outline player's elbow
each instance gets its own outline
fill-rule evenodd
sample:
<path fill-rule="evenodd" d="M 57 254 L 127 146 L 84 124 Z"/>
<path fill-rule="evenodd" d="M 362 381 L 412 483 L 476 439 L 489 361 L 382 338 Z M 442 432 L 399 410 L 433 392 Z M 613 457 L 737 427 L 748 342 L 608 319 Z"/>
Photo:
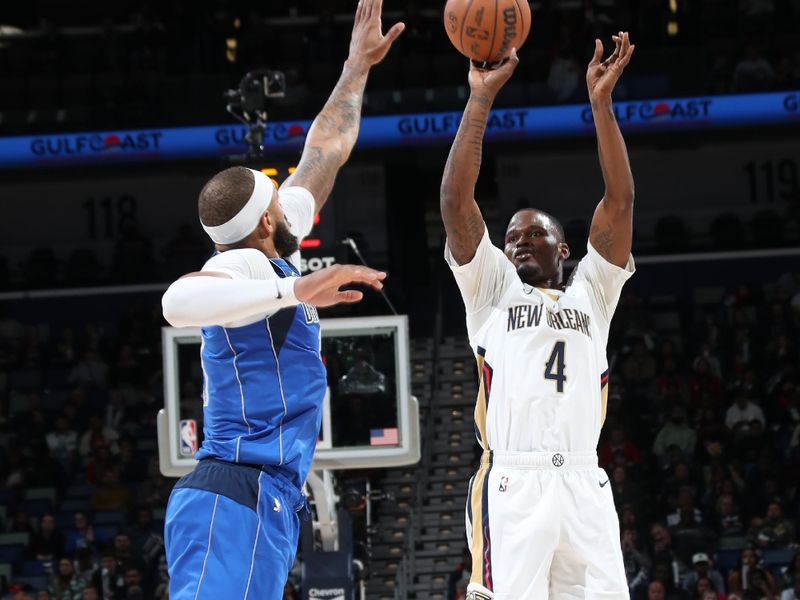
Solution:
<path fill-rule="evenodd" d="M 165 320 L 173 327 L 186 327 L 192 325 L 188 321 L 182 309 L 186 304 L 187 300 L 180 279 L 169 287 L 162 298 L 162 313 Z"/>

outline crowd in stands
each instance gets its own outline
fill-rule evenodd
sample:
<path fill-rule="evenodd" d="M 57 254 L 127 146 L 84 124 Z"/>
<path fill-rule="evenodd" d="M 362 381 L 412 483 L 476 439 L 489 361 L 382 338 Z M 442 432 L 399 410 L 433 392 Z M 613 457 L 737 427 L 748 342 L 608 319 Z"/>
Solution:
<path fill-rule="evenodd" d="M 75 7 L 56 2 L 17 4 L 4 11 L 0 41 L 0 81 L 5 92 L 0 100 L 0 132 L 57 130 L 80 125 L 99 127 L 156 126 L 227 121 L 221 91 L 236 86 L 245 72 L 257 66 L 285 71 L 289 82 L 289 97 L 276 103 L 272 117 L 299 118 L 315 114 L 334 83 L 348 47 L 354 1 L 273 4 L 217 1 L 211 10 L 195 11 L 188 2 L 146 3 Z M 522 63 L 517 76 L 498 101 L 518 105 L 585 101 L 583 74 L 596 35 L 608 40 L 618 30 L 630 30 L 639 52 L 618 92 L 618 97 L 645 98 L 672 95 L 761 91 L 796 88 L 800 82 L 800 5 L 790 0 L 709 0 L 689 2 L 614 0 L 549 0 L 532 2 L 534 18 L 531 38 L 521 52 Z M 409 26 L 402 40 L 372 77 L 366 113 L 455 108 L 464 104 L 457 86 L 464 86 L 466 65 L 444 36 L 441 7 L 421 2 L 386 3 L 386 21 L 403 19 Z"/>
<path fill-rule="evenodd" d="M 667 332 L 652 325 L 656 308 L 650 300 L 626 292 L 616 313 L 608 353 L 612 364 L 608 416 L 598 450 L 599 462 L 608 472 L 619 516 L 624 563 L 632 600 L 795 600 L 800 598 L 800 356 L 797 345 L 800 332 L 800 274 L 794 272 L 767 286 L 732 286 L 717 303 L 693 307 L 691 314 L 683 315 L 681 328 Z M 464 598 L 471 563 L 468 552 L 450 576 L 450 600 Z"/>
<path fill-rule="evenodd" d="M 131 308 L 120 320 L 109 323 L 90 322 L 81 327 L 50 328 L 44 323 L 25 323 L 6 317 L 0 325 L 0 368 L 1 372 L 0 413 L 4 433 L 0 447 L 0 492 L 2 512 L 0 562 L 12 565 L 13 571 L 3 573 L 5 591 L 20 592 L 12 598 L 43 600 L 135 599 L 166 598 L 167 578 L 163 545 L 163 513 L 172 483 L 158 472 L 155 439 L 155 414 L 163 402 L 160 387 L 160 318 L 155 305 L 145 308 Z"/>

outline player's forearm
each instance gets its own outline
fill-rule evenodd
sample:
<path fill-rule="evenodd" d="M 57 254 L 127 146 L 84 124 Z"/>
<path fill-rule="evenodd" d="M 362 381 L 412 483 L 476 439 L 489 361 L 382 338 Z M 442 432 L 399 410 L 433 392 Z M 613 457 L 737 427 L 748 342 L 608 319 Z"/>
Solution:
<path fill-rule="evenodd" d="M 634 201 L 635 191 L 634 181 L 625 142 L 613 112 L 612 104 L 610 100 L 591 104 L 596 130 L 600 163 L 605 184 L 605 194 L 604 201 L 609 208 L 620 210 L 631 210 Z"/>
<path fill-rule="evenodd" d="M 467 105 L 445 167 L 440 193 L 440 207 L 451 253 L 459 264 L 465 264 L 472 259 L 483 235 L 485 227 L 481 213 L 474 198 L 475 188 L 481 167 L 483 140 L 493 97 L 485 94 L 473 93 Z"/>
<path fill-rule="evenodd" d="M 446 164 L 440 190 L 440 204 L 446 228 L 451 215 L 455 218 L 458 214 L 473 203 L 475 188 L 481 167 L 483 140 L 490 110 L 493 100 L 490 96 L 473 94 L 470 98 L 462 118 Z"/>
<path fill-rule="evenodd" d="M 364 92 L 370 68 L 362 62 L 349 58 L 345 64 L 339 80 L 322 110 L 314 121 L 307 137 L 306 147 L 325 147 L 338 154 L 339 168 L 346 162 L 358 138 Z"/>
<path fill-rule="evenodd" d="M 283 308 L 299 304 L 294 292 L 295 278 L 288 278 L 276 280 L 237 280 L 226 278 L 200 275 L 180 279 L 172 284 L 161 299 L 164 318 L 173 326 L 178 327 L 221 325 L 242 320 L 255 315 L 274 312 Z"/>

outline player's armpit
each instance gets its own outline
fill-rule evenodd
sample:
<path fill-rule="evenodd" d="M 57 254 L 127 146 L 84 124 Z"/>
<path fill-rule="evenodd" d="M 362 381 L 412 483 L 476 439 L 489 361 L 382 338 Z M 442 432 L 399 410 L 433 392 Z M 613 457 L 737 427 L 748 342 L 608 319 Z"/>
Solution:
<path fill-rule="evenodd" d="M 464 205 L 451 206 L 443 196 L 441 207 L 447 238 L 447 243 L 452 256 L 460 266 L 469 263 L 474 257 L 485 231 L 485 226 L 483 218 L 477 204 L 474 200 Z"/>
<path fill-rule="evenodd" d="M 598 205 L 595 211 L 590 230 L 589 239 L 592 245 L 602 257 L 610 263 L 623 269 L 627 264 L 632 250 L 632 235 L 633 225 L 632 221 L 633 209 L 632 203 L 623 205 L 620 209 L 611 208 L 604 198 Z"/>

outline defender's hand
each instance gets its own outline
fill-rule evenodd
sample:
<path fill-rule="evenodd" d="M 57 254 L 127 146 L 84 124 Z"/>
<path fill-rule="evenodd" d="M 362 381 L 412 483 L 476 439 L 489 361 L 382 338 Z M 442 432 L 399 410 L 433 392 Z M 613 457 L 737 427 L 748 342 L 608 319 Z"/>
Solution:
<path fill-rule="evenodd" d="M 611 101 L 611 95 L 616 84 L 633 55 L 635 45 L 631 45 L 628 32 L 621 32 L 616 36 L 611 37 L 615 43 L 615 50 L 612 55 L 603 61 L 604 48 L 601 40 L 597 39 L 594 56 L 588 67 L 586 76 L 589 95 L 591 103 Z"/>
<path fill-rule="evenodd" d="M 376 290 L 382 289 L 386 273 L 364 267 L 349 265 L 335 265 L 302 277 L 296 281 L 294 289 L 295 295 L 300 302 L 322 308 L 341 303 L 354 303 L 360 301 L 363 297 L 363 293 L 355 290 L 340 291 L 341 286 L 357 283 L 367 285 Z"/>
<path fill-rule="evenodd" d="M 381 18 L 383 0 L 359 0 L 351 39 L 348 62 L 353 62 L 363 67 L 368 68 L 381 62 L 385 57 L 393 43 L 405 29 L 404 23 L 398 22 L 383 36 Z"/>
<path fill-rule="evenodd" d="M 468 79 L 471 90 L 474 94 L 488 95 L 493 98 L 511 77 L 519 62 L 516 49 L 512 49 L 509 57 L 496 65 L 489 68 L 482 68 L 472 60 Z"/>

